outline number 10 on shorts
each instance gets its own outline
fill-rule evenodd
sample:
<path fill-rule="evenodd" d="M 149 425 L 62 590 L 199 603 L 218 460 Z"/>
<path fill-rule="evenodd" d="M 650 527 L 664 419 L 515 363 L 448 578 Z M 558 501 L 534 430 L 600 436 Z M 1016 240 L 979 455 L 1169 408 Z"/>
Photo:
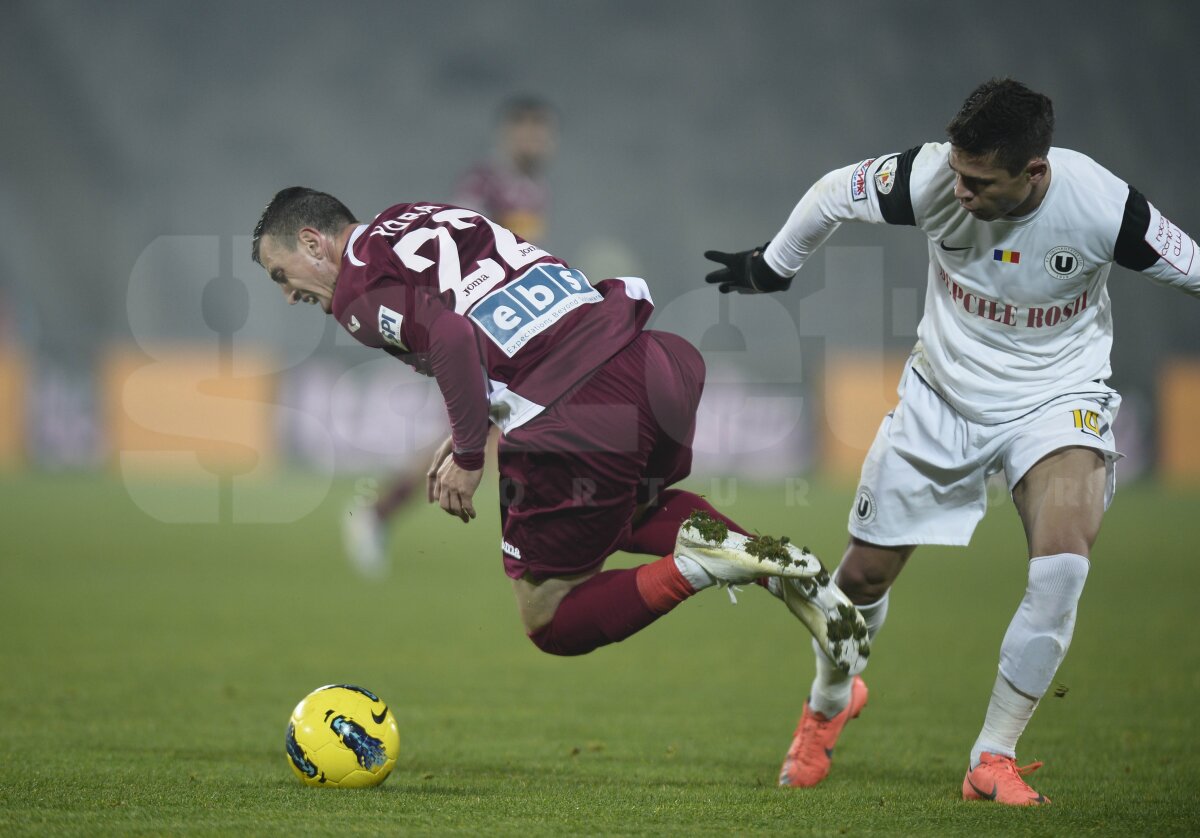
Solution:
<path fill-rule="evenodd" d="M 1099 415 L 1093 411 L 1081 409 L 1071 410 L 1074 426 L 1082 432 L 1090 434 L 1100 438 L 1101 434 L 1100 421 Z"/>

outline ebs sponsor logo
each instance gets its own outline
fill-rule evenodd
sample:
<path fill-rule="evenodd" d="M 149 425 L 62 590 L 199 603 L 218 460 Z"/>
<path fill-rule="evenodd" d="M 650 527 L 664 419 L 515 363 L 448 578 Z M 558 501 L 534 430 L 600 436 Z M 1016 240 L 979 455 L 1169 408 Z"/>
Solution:
<path fill-rule="evenodd" d="M 577 270 L 559 267 L 538 265 L 519 278 L 481 299 L 468 315 L 507 356 L 511 357 L 530 340 L 579 306 L 602 301 L 602 295 L 592 287 L 584 274 Z"/>

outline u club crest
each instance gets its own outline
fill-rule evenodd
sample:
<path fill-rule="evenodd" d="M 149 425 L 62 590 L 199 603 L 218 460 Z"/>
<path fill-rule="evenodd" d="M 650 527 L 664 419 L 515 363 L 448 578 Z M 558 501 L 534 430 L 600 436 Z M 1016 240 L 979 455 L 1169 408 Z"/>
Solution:
<path fill-rule="evenodd" d="M 1073 248 L 1068 246 L 1059 246 L 1050 250 L 1045 257 L 1045 266 L 1048 273 L 1059 279 L 1069 279 L 1077 275 L 1083 268 L 1083 260 L 1081 254 Z"/>

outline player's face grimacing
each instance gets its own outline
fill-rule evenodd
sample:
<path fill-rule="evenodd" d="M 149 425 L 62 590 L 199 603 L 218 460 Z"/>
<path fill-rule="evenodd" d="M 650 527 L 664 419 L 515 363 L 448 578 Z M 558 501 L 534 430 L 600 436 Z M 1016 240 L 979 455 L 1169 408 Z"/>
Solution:
<path fill-rule="evenodd" d="M 261 239 L 259 252 L 261 263 L 271 277 L 280 287 L 289 304 L 300 302 L 319 306 L 326 314 L 331 313 L 333 292 L 340 265 L 329 257 L 324 236 L 309 228 L 304 228 L 298 234 L 295 248 L 289 249 L 269 234 Z"/>
<path fill-rule="evenodd" d="M 954 194 L 961 207 L 979 220 L 992 221 L 1005 216 L 1020 217 L 1033 211 L 1040 203 L 1048 184 L 1049 166 L 1045 159 L 1036 158 L 1015 176 L 994 161 L 994 155 L 971 155 L 954 148 L 950 152 L 949 166 L 956 175 Z"/>

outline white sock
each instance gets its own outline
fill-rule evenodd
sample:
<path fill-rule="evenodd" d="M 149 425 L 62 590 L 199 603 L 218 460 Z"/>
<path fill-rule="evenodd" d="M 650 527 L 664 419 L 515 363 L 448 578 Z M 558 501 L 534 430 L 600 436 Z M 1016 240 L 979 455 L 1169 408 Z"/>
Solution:
<path fill-rule="evenodd" d="M 1039 701 L 1022 694 L 1013 688 L 998 671 L 983 726 L 970 755 L 970 765 L 973 769 L 979 764 L 982 751 L 1015 758 L 1016 745 Z"/>
<path fill-rule="evenodd" d="M 816 661 L 816 672 L 809 695 L 809 707 L 827 718 L 831 718 L 841 712 L 848 704 L 850 699 L 853 677 L 841 671 L 830 661 L 814 640 L 813 645 Z M 864 619 L 868 632 L 868 638 L 872 642 L 887 617 L 889 594 L 885 593 L 878 601 L 865 605 L 857 606 Z"/>
<path fill-rule="evenodd" d="M 1089 569 L 1088 559 L 1081 555 L 1064 553 L 1030 559 L 1027 589 L 1003 639 L 1000 657 L 1000 670 L 1014 688 L 1038 700 L 1046 691 L 1064 657 L 1071 641 L 1078 603 Z"/>
<path fill-rule="evenodd" d="M 1029 564 L 1029 579 L 1026 591 L 1002 641 L 999 671 L 982 729 L 971 754 L 971 767 L 978 764 L 980 752 L 986 751 L 1014 757 L 1016 745 L 1040 699 L 1048 688 L 1070 645 L 1078 604 L 1090 564 L 1083 555 L 1065 553 L 1032 558 Z"/>

